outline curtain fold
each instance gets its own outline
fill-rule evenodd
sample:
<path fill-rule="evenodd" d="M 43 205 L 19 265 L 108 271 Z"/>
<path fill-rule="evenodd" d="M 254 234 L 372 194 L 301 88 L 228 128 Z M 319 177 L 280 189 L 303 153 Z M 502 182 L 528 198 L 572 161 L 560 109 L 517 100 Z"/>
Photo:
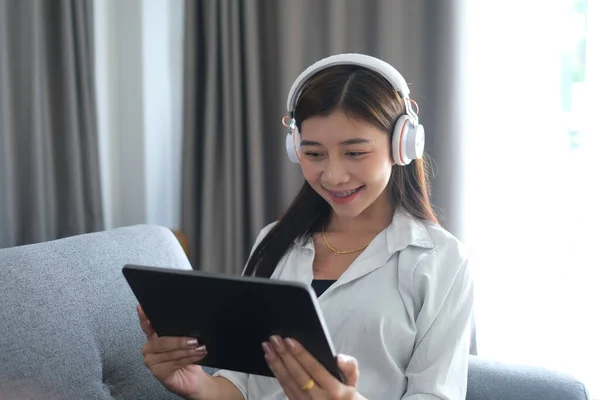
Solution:
<path fill-rule="evenodd" d="M 101 201 L 93 70 L 92 0 L 64 0 L 51 2 L 27 0 L 0 0 L 0 247 L 28 244 L 103 229 Z"/>
<path fill-rule="evenodd" d="M 279 122 L 286 111 L 285 103 L 289 87 L 297 75 L 309 64 L 330 54 L 342 52 L 361 52 L 385 59 L 398 68 L 407 79 L 412 90 L 412 96 L 420 105 L 420 116 L 426 130 L 426 150 L 434 160 L 433 199 L 444 225 L 457 236 L 462 236 L 462 213 L 459 195 L 462 191 L 462 131 L 463 118 L 461 85 L 461 1 L 453 2 L 424 1 L 420 2 L 386 0 L 276 1 L 205 0 L 187 2 L 185 44 L 186 64 L 185 81 L 183 226 L 193 245 L 192 261 L 196 268 L 229 273 L 240 273 L 257 230 L 281 215 L 303 182 L 299 168 L 287 161 L 284 148 L 285 131 Z"/>
<path fill-rule="evenodd" d="M 297 75 L 310 64 L 333 53 L 360 52 L 379 57 L 391 63 L 407 78 L 413 97 L 420 105 L 420 116 L 426 130 L 426 150 L 435 162 L 435 176 L 433 180 L 433 199 L 443 225 L 460 238 L 462 234 L 462 131 L 463 119 L 460 58 L 462 54 L 462 2 L 374 0 L 205 0 L 201 2 L 190 0 L 186 2 L 185 53 L 185 89 L 182 218 L 183 232 L 190 238 L 192 266 L 197 269 L 236 275 L 241 272 L 258 230 L 281 215 L 303 182 L 300 169 L 288 161 L 285 151 L 285 130 L 281 125 L 281 117 L 285 115 L 288 90 Z"/>

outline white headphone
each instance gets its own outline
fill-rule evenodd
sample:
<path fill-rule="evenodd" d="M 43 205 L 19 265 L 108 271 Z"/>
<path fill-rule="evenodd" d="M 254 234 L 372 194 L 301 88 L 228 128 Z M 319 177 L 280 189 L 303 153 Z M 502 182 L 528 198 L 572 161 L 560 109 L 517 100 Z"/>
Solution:
<path fill-rule="evenodd" d="M 367 55 L 350 53 L 330 56 L 319 61 L 310 66 L 299 75 L 290 89 L 287 101 L 287 108 L 291 117 L 286 138 L 286 148 L 289 159 L 295 163 L 299 162 L 295 139 L 297 129 L 294 117 L 295 107 L 305 84 L 314 74 L 328 67 L 339 65 L 355 65 L 363 67 L 378 73 L 391 84 L 405 102 L 406 113 L 398 118 L 393 131 L 391 147 L 394 161 L 400 165 L 408 165 L 411 161 L 422 157 L 424 148 L 424 127 L 418 123 L 418 117 L 412 108 L 409 96 L 409 88 L 401 74 L 391 65 L 377 58 Z"/>

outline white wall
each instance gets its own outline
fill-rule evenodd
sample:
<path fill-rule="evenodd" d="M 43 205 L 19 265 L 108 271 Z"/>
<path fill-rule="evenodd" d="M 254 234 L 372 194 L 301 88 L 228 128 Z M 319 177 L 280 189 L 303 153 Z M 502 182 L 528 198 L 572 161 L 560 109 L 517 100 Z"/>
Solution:
<path fill-rule="evenodd" d="M 180 227 L 180 211 L 182 119 L 183 25 L 184 0 L 95 0 L 95 42 L 96 86 L 99 122 L 100 153 L 104 210 L 107 228 L 143 223 L 159 224 L 172 228 Z"/>

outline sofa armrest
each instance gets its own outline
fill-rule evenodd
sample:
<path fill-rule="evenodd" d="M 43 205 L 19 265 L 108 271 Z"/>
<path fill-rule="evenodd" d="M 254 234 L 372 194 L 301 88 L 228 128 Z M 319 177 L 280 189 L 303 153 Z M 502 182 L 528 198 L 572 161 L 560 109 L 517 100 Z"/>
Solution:
<path fill-rule="evenodd" d="M 489 360 L 475 356 L 471 356 L 469 367 L 469 372 L 467 396 L 466 400 L 590 400 L 589 392 L 581 382 L 565 374 L 538 367 L 506 364 Z"/>
<path fill-rule="evenodd" d="M 171 231 L 163 227 L 147 225 L 137 225 L 0 250 L 0 399 L 25 399 L 42 398 L 51 400 L 90 399 L 180 399 L 175 395 L 166 391 L 144 365 L 141 349 L 146 339 L 140 328 L 136 310 L 137 301 L 122 274 L 124 264 L 139 264 L 190 270 L 191 266 L 179 242 Z"/>

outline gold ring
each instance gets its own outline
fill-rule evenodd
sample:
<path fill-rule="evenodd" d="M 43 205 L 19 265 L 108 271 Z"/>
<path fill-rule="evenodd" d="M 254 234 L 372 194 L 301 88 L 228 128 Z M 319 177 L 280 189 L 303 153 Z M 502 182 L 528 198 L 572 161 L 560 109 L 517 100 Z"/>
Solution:
<path fill-rule="evenodd" d="M 313 388 L 315 384 L 314 380 L 313 379 L 309 379 L 309 381 L 301 388 L 303 391 L 307 391 Z"/>

